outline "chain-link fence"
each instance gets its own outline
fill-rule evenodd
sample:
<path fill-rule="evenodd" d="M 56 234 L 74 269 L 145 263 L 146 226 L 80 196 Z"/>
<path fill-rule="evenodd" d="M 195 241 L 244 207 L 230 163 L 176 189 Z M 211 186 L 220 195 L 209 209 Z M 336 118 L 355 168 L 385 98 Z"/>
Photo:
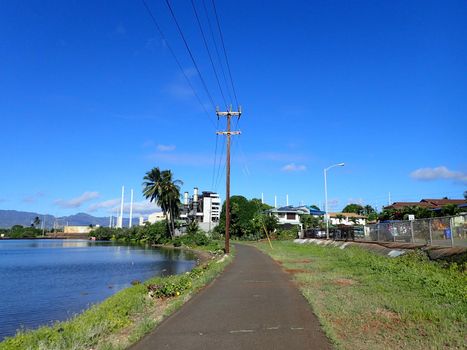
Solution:
<path fill-rule="evenodd" d="M 446 217 L 419 219 L 407 221 L 391 221 L 367 225 L 364 226 L 363 235 L 358 235 L 354 238 L 361 240 L 392 242 L 403 242 L 418 243 L 437 246 L 447 246 L 451 247 L 456 246 L 467 247 L 467 214 Z"/>

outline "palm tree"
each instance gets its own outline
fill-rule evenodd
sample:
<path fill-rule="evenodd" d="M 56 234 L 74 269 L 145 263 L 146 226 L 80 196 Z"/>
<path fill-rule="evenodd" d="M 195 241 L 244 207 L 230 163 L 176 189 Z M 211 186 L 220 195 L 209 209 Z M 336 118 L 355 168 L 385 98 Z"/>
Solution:
<path fill-rule="evenodd" d="M 38 228 L 41 222 L 40 218 L 37 216 L 36 216 L 33 221 L 32 225 L 31 226 L 35 227 L 33 228 Z"/>
<path fill-rule="evenodd" d="M 168 229 L 172 237 L 174 236 L 175 228 L 175 218 L 179 216 L 180 210 L 180 186 L 184 183 L 179 180 L 173 180 L 172 172 L 169 170 L 160 170 L 157 166 L 146 173 L 143 184 L 143 194 L 150 202 L 154 202 L 161 207 L 162 211 L 167 218 Z"/>

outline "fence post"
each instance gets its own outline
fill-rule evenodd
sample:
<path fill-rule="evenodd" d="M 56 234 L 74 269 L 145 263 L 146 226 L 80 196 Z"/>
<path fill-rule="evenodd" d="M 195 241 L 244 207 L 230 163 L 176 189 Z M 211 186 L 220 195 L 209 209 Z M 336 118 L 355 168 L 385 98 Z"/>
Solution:
<path fill-rule="evenodd" d="M 451 243 L 451 247 L 455 246 L 454 245 L 454 240 L 453 236 L 454 238 L 453 229 L 454 228 L 453 221 L 453 217 L 450 217 L 449 220 L 450 233 Z"/>
<path fill-rule="evenodd" d="M 414 243 L 414 235 L 413 224 L 413 220 L 410 221 L 411 238 L 412 243 Z"/>
<path fill-rule="evenodd" d="M 380 241 L 379 232 L 379 225 L 381 224 L 376 224 L 377 236 L 377 241 Z"/>
<path fill-rule="evenodd" d="M 432 232 L 432 220 L 430 217 L 429 222 L 429 245 L 432 245 L 432 239 L 433 241 Z"/>

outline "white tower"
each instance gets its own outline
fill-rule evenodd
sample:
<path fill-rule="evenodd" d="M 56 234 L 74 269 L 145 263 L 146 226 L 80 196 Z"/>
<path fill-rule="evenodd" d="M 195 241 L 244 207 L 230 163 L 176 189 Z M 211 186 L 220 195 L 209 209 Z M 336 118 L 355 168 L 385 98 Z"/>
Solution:
<path fill-rule="evenodd" d="M 123 215 L 124 197 L 124 186 L 122 186 L 121 206 L 120 207 L 120 216 L 118 217 L 117 226 L 118 228 L 122 228 L 123 226 Z"/>
<path fill-rule="evenodd" d="M 131 192 L 130 197 L 130 206 L 129 223 L 129 228 L 133 227 L 132 226 L 133 209 L 133 189 L 131 189 L 130 194 Z"/>

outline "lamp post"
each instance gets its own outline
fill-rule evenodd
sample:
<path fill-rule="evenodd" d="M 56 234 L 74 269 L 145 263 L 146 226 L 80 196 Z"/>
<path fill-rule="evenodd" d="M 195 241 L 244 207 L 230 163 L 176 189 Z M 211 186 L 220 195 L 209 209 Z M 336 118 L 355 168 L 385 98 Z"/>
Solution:
<path fill-rule="evenodd" d="M 329 239 L 329 219 L 328 208 L 327 189 L 327 171 L 332 168 L 335 167 L 339 166 L 343 166 L 346 164 L 344 163 L 339 163 L 330 166 L 324 169 L 324 179 L 325 199 L 325 205 L 326 231 L 326 239 Z"/>

